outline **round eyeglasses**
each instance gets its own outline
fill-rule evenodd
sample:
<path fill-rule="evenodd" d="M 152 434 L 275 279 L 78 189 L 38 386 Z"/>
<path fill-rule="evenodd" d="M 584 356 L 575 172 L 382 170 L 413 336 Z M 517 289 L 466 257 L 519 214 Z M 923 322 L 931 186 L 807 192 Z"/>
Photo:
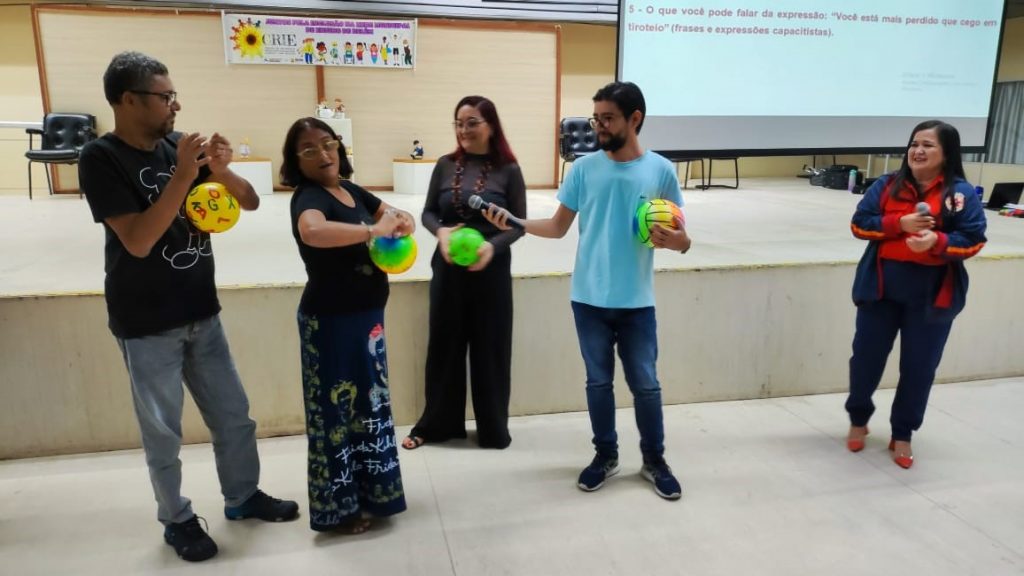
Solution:
<path fill-rule="evenodd" d="M 317 146 L 313 146 L 305 148 L 297 152 L 297 155 L 305 159 L 311 159 L 316 157 L 323 152 L 331 152 L 339 149 L 341 142 L 335 138 L 321 143 Z"/>

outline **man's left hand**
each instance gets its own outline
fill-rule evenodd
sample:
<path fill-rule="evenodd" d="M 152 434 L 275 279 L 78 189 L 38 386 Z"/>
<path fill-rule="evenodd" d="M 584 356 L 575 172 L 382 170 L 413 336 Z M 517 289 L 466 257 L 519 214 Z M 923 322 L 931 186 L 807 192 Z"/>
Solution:
<path fill-rule="evenodd" d="M 675 220 L 676 227 L 675 229 L 656 224 L 651 227 L 651 242 L 657 248 L 664 248 L 676 251 L 686 252 L 689 249 L 691 241 L 681 220 L 677 217 Z"/>
<path fill-rule="evenodd" d="M 210 158 L 209 168 L 213 174 L 218 174 L 228 169 L 233 157 L 233 151 L 229 141 L 224 137 L 218 133 L 214 133 L 208 143 L 206 153 Z"/>

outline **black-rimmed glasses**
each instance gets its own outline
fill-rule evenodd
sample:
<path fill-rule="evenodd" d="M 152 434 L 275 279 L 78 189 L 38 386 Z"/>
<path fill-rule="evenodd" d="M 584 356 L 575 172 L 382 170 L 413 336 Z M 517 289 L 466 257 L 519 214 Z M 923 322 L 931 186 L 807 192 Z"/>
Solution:
<path fill-rule="evenodd" d="M 162 98 L 167 106 L 171 106 L 176 102 L 177 96 L 177 91 L 156 92 L 139 90 L 130 90 L 128 91 L 137 94 L 158 96 Z"/>
<path fill-rule="evenodd" d="M 589 124 L 592 128 L 596 128 L 600 125 L 606 127 L 608 127 L 615 119 L 617 115 L 608 114 L 600 117 L 595 116 L 588 119 Z"/>

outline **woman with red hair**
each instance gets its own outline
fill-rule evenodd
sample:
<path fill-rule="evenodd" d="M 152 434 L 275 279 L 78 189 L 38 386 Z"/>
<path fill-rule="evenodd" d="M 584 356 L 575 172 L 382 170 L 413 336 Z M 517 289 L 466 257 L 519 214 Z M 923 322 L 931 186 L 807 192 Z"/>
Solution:
<path fill-rule="evenodd" d="M 505 136 L 493 101 L 481 96 L 466 96 L 455 107 L 453 126 L 458 143 L 455 151 L 439 159 L 432 176 L 422 217 L 423 225 L 437 237 L 438 244 L 431 262 L 433 273 L 430 289 L 429 341 L 426 364 L 426 402 L 423 414 L 402 445 L 411 450 L 427 442 L 441 442 L 453 438 L 465 438 L 466 359 L 468 347 L 473 406 L 477 424 L 477 443 L 482 447 L 503 449 L 512 442 L 507 427 L 511 377 L 512 307 L 511 258 L 510 245 L 523 235 L 521 230 L 500 231 L 483 217 L 482 211 L 469 208 L 468 200 L 474 194 L 485 201 L 504 208 L 520 218 L 526 215 L 525 182 Z M 481 232 L 485 240 L 478 250 L 476 262 L 466 268 L 452 262 L 448 249 L 451 232 L 466 226 Z"/>

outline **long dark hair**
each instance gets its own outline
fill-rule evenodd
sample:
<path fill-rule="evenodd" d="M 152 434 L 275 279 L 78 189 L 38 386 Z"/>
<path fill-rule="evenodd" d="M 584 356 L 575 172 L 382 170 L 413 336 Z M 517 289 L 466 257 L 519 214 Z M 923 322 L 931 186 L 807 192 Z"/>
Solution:
<path fill-rule="evenodd" d="M 297 187 L 304 177 L 301 171 L 297 147 L 300 136 L 307 130 L 318 129 L 327 133 L 334 139 L 338 139 L 340 143 L 338 151 L 339 155 L 339 173 L 341 177 L 347 179 L 351 177 L 353 170 L 348 160 L 345 146 L 331 127 L 326 123 L 319 119 L 311 117 L 306 117 L 295 121 L 288 131 L 282 148 L 283 160 L 280 170 L 280 181 L 282 185 Z"/>
<path fill-rule="evenodd" d="M 913 130 L 906 146 L 908 151 L 917 133 L 924 130 L 935 129 L 942 149 L 944 158 L 942 171 L 944 186 L 942 205 L 946 205 L 945 198 L 952 198 L 957 178 L 966 180 L 962 159 L 960 134 L 957 129 L 951 125 L 939 120 L 930 120 L 919 123 Z M 909 154 L 905 154 L 900 169 L 894 173 L 889 193 L 892 198 L 898 198 L 905 185 L 909 183 L 916 193 L 917 198 L 921 199 L 924 191 L 914 177 L 908 165 L 908 158 Z"/>
<path fill-rule="evenodd" d="M 481 96 L 466 96 L 459 101 L 454 110 L 453 118 L 457 119 L 459 109 L 467 105 L 474 107 L 491 128 L 491 133 L 489 144 L 488 158 L 494 165 L 501 165 L 513 163 L 517 161 L 506 138 L 494 103 L 488 98 Z M 457 142 L 457 148 L 451 155 L 457 160 L 461 158 L 467 153 Z"/>

